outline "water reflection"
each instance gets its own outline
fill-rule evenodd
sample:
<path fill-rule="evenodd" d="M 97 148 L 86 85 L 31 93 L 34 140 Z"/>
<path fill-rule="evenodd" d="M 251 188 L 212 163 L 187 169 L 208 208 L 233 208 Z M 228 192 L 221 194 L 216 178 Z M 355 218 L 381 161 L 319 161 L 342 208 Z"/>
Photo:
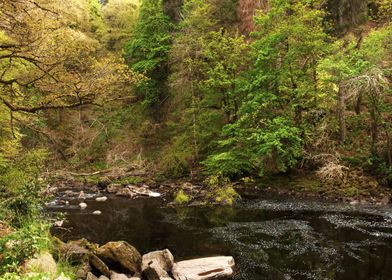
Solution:
<path fill-rule="evenodd" d="M 88 206 L 86 210 L 73 209 L 72 205 L 67 209 L 53 209 L 53 211 L 67 211 L 68 222 L 63 225 L 69 230 L 53 229 L 54 233 L 65 239 L 75 239 L 84 237 L 101 244 L 113 240 L 125 240 L 134 245 L 142 252 L 165 248 L 169 248 L 178 259 L 200 256 L 223 254 L 234 255 L 240 270 L 237 280 L 264 279 L 340 279 L 351 280 L 392 279 L 392 251 L 392 209 L 388 207 L 360 206 L 355 207 L 343 204 L 335 204 L 306 201 L 282 201 L 275 199 L 259 199 L 243 201 L 241 205 L 235 207 L 193 208 L 169 208 L 159 199 L 143 198 L 132 200 L 111 198 L 106 202 L 87 201 Z M 102 215 L 96 216 L 91 214 L 95 210 L 102 210 Z"/>

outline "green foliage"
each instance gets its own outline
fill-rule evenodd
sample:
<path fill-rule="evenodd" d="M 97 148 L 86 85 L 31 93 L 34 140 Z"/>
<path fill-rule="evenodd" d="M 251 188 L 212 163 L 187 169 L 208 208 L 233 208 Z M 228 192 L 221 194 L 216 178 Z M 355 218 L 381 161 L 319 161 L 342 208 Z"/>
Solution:
<path fill-rule="evenodd" d="M 2 258 L 2 264 L 0 267 L 0 274 L 3 274 L 7 272 L 17 272 L 22 261 L 33 256 L 38 253 L 49 250 L 50 246 L 49 231 L 50 226 L 48 224 L 38 221 L 25 221 L 25 223 L 18 229 L 1 239 L 0 240 L 0 251 L 4 252 Z"/>
<path fill-rule="evenodd" d="M 139 20 L 135 28 L 132 39 L 125 48 L 125 55 L 131 68 L 138 72 L 145 74 L 150 79 L 143 82 L 138 86 L 137 91 L 142 97 L 146 105 L 158 104 L 161 100 L 161 92 L 165 90 L 165 83 L 168 73 L 168 58 L 171 47 L 172 38 L 170 33 L 173 29 L 173 25 L 170 21 L 169 17 L 164 14 L 162 5 L 162 1 L 150 0 L 146 0 L 141 3 Z"/>

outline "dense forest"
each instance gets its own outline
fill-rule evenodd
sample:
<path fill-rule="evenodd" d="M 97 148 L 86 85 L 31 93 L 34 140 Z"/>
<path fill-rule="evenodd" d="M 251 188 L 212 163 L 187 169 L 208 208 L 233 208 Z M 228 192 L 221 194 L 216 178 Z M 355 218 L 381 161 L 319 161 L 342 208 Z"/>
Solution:
<path fill-rule="evenodd" d="M 94 175 L 115 172 L 126 174 L 117 180 L 123 183 L 178 181 L 205 184 L 218 200 L 230 203 L 238 196 L 232 185 L 250 185 L 286 176 L 301 181 L 305 191 L 326 193 L 341 197 L 376 196 L 392 187 L 392 2 L 388 0 L 71 0 L 0 0 L 0 220 L 11 227 L 23 227 L 29 217 L 36 219 L 48 185 L 75 175 L 81 183 L 97 183 L 108 178 Z M 32 228 L 30 224 L 20 234 L 26 237 L 33 231 L 47 230 L 46 225 Z M 21 259 L 31 253 L 26 250 L 11 256 L 12 260 Z M 14 271 L 15 264 L 10 261 L 0 272 Z M 180 202 L 190 200 L 181 190 L 175 199 Z"/>

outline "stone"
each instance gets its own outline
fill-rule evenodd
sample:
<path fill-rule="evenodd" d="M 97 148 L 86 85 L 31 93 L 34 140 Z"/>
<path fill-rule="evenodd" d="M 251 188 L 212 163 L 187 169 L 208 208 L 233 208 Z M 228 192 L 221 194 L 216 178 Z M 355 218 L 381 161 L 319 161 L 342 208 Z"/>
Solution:
<path fill-rule="evenodd" d="M 195 259 L 183 261 L 174 264 L 173 269 L 173 275 L 176 280 L 200 280 L 221 279 L 227 278 L 233 276 L 234 272 L 235 263 L 233 257 L 227 256 L 221 256 L 217 257 L 212 257 Z"/>
<path fill-rule="evenodd" d="M 87 274 L 86 280 L 98 280 L 98 276 L 97 278 L 93 273 L 89 272 Z"/>
<path fill-rule="evenodd" d="M 136 194 L 130 190 L 130 189 L 126 187 L 127 188 L 123 188 L 119 190 L 116 194 L 116 196 L 126 197 L 129 198 L 133 198 Z"/>
<path fill-rule="evenodd" d="M 91 255 L 89 261 L 90 265 L 97 270 L 102 274 L 108 277 L 110 277 L 110 271 L 108 267 L 100 258 L 95 255 Z"/>
<path fill-rule="evenodd" d="M 148 280 L 172 280 L 172 279 L 165 270 L 156 263 L 153 261 L 144 269 L 143 274 L 144 275 L 145 275 Z"/>
<path fill-rule="evenodd" d="M 142 271 L 143 271 L 152 263 L 156 264 L 161 267 L 161 268 L 167 272 L 171 272 L 174 262 L 174 258 L 170 251 L 167 249 L 164 250 L 151 252 L 143 255 L 142 258 Z"/>
<path fill-rule="evenodd" d="M 357 200 L 352 200 L 352 202 L 351 200 L 349 204 L 352 205 L 358 205 L 359 203 L 359 201 Z"/>
<path fill-rule="evenodd" d="M 87 204 L 83 202 L 79 204 L 79 206 L 82 210 L 83 209 L 87 208 Z"/>
<path fill-rule="evenodd" d="M 111 280 L 109 278 L 103 275 L 102 275 L 97 279 L 100 280 Z"/>
<path fill-rule="evenodd" d="M 54 226 L 58 227 L 62 227 L 64 223 L 64 220 L 58 220 L 60 221 L 55 221 L 54 224 Z"/>
<path fill-rule="evenodd" d="M 105 196 L 101 197 L 97 197 L 95 200 L 98 202 L 103 202 L 107 201 L 108 198 Z"/>
<path fill-rule="evenodd" d="M 25 273 L 35 272 L 38 273 L 43 273 L 47 274 L 51 276 L 55 276 L 57 272 L 57 265 L 53 257 L 50 253 L 46 252 L 41 254 L 38 257 L 30 259 L 29 259 L 23 263 L 22 267 L 22 271 Z"/>
<path fill-rule="evenodd" d="M 106 191 L 109 193 L 115 193 L 119 192 L 119 191 L 122 187 L 122 185 L 118 184 L 109 184 L 111 185 L 107 186 Z"/>
<path fill-rule="evenodd" d="M 110 267 L 114 266 L 116 267 L 120 266 L 124 272 L 135 274 L 133 273 L 139 273 L 141 270 L 141 263 L 142 259 L 140 253 L 131 245 L 124 241 L 119 241 L 115 242 L 109 242 L 97 249 L 96 255 L 102 260 Z"/>
<path fill-rule="evenodd" d="M 92 269 L 89 263 L 90 262 L 85 262 L 80 266 L 76 272 L 75 277 L 76 275 L 76 279 L 86 279 L 89 272 L 91 272 Z"/>
<path fill-rule="evenodd" d="M 99 210 L 97 210 L 92 213 L 95 215 L 100 215 L 103 213 Z"/>
<path fill-rule="evenodd" d="M 126 275 L 121 273 L 117 273 L 113 271 L 112 271 L 110 276 L 110 280 L 128 280 L 136 278 L 136 279 L 140 279 L 141 278 L 134 277 L 130 277 Z"/>
<path fill-rule="evenodd" d="M 80 191 L 79 196 L 78 194 L 78 199 L 81 199 L 82 200 L 86 199 L 86 195 L 85 195 L 84 191 Z"/>
<path fill-rule="evenodd" d="M 159 197 L 162 195 L 160 193 L 151 191 L 149 193 L 150 198 L 151 197 Z"/>
<path fill-rule="evenodd" d="M 70 278 L 66 276 L 62 273 L 61 274 L 59 277 L 55 278 L 55 280 L 72 280 Z"/>
<path fill-rule="evenodd" d="M 73 264 L 79 264 L 83 263 L 88 260 L 92 250 L 93 251 L 97 248 L 96 244 L 90 243 L 86 239 L 82 239 L 74 241 L 70 241 L 66 243 L 62 242 L 59 238 L 53 238 L 54 251 L 56 254 L 57 259 L 63 259 L 68 261 Z"/>

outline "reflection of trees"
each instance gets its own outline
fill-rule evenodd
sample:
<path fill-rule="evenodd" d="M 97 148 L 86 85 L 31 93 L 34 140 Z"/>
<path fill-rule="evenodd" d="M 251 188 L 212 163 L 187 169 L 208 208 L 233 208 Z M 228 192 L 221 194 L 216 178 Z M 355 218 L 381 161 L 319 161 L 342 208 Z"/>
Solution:
<path fill-rule="evenodd" d="M 101 244 L 111 240 L 125 240 L 137 247 L 142 252 L 158 249 L 169 248 L 177 259 L 220 254 L 233 255 L 242 270 L 240 279 L 283 279 L 289 274 L 294 279 L 308 279 L 310 274 L 319 279 L 353 279 L 357 280 L 384 279 L 392 279 L 392 266 L 389 265 L 392 259 L 392 243 L 387 239 L 383 240 L 370 235 L 367 231 L 362 232 L 353 227 L 338 227 L 342 220 L 349 225 L 354 224 L 366 225 L 368 221 L 371 227 L 384 223 L 376 217 L 345 213 L 344 214 L 309 211 L 284 211 L 280 210 L 214 207 L 198 208 L 187 207 L 169 208 L 162 208 L 159 200 L 141 198 L 133 200 L 116 198 L 103 203 L 87 201 L 88 211 L 70 210 L 68 226 L 74 229 L 70 232 L 63 232 L 66 237 L 72 239 L 84 237 Z M 90 215 L 95 210 L 102 210 L 102 215 L 98 216 Z M 331 215 L 336 216 L 336 220 L 327 220 Z"/>
<path fill-rule="evenodd" d="M 70 210 L 68 214 L 66 227 L 73 229 L 70 233 L 65 232 L 59 233 L 66 239 L 76 239 L 84 237 L 93 242 L 102 244 L 112 240 L 125 240 L 132 244 L 137 244 L 141 249 L 146 247 L 154 230 L 153 227 L 159 227 L 160 215 L 156 208 L 160 206 L 160 202 L 156 200 L 150 200 L 141 198 L 133 200 L 116 198 L 115 200 L 109 200 L 106 202 L 87 201 L 88 207 L 85 211 L 75 210 Z M 101 215 L 94 215 L 91 213 L 95 210 L 103 211 Z"/>

